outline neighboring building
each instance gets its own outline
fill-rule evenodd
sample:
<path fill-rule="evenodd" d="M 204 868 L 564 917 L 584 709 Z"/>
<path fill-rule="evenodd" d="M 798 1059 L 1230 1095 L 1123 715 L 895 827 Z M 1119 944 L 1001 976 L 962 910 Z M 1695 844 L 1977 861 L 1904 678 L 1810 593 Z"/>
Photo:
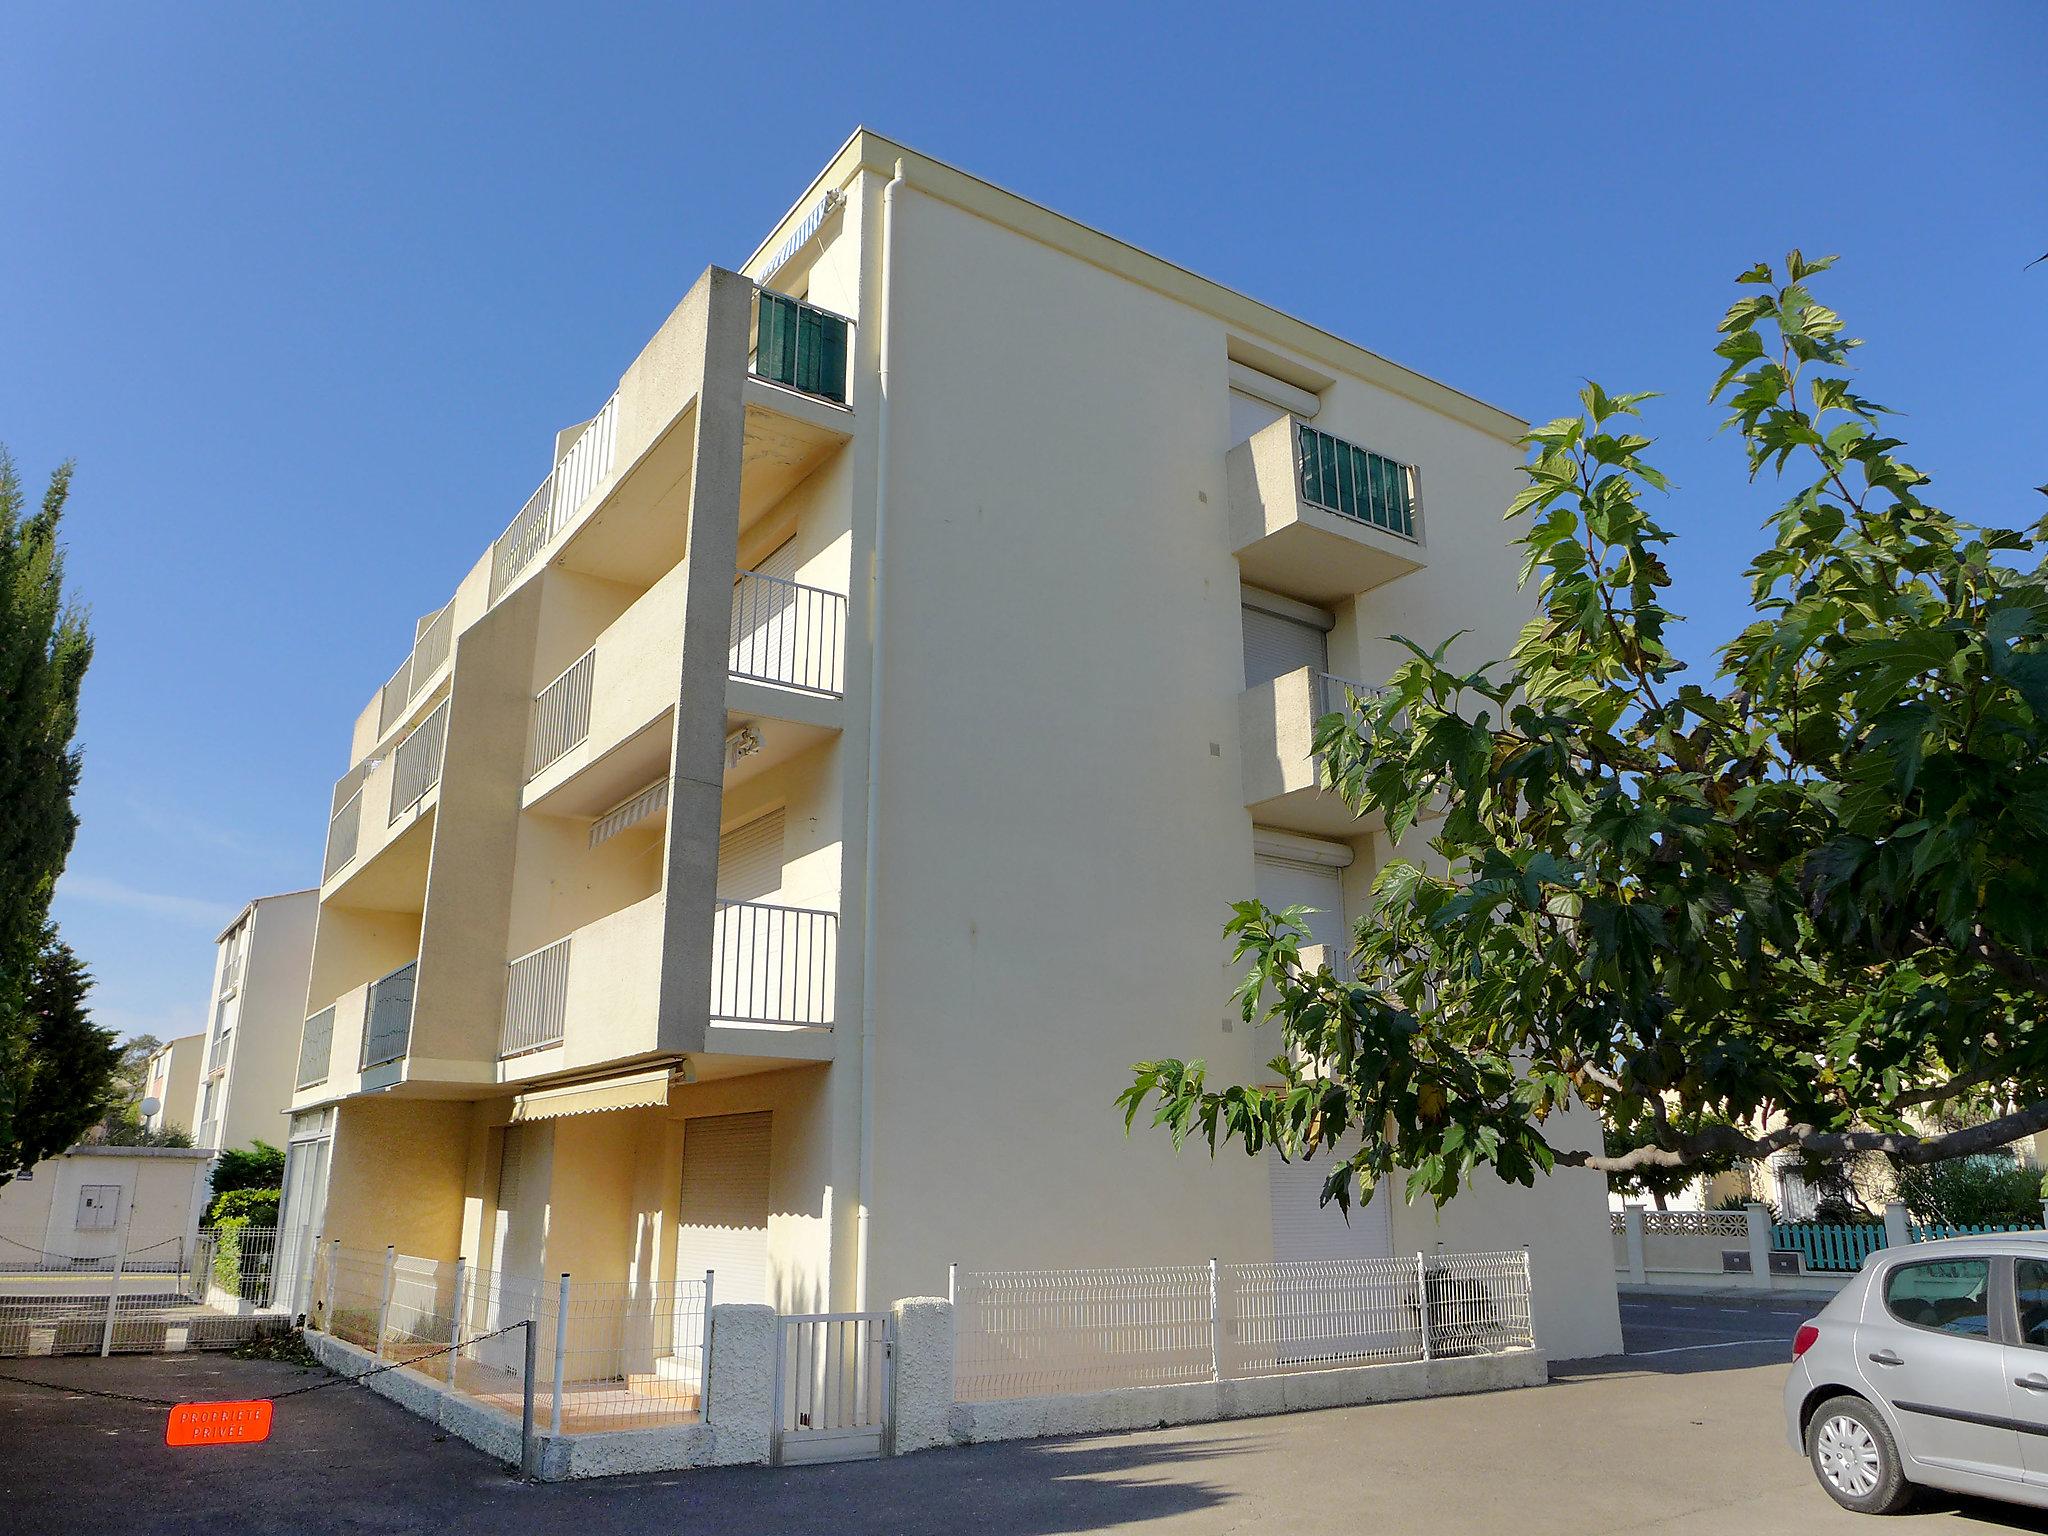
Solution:
<path fill-rule="evenodd" d="M 204 1073 L 198 1085 L 191 1120 L 196 1145 L 216 1150 L 242 1149 L 259 1139 L 277 1145 L 284 1141 L 295 1080 L 319 895 L 309 889 L 252 900 L 217 937 Z"/>
<path fill-rule="evenodd" d="M 516 1277 L 648 1282 L 718 1270 L 717 1297 L 837 1310 L 944 1291 L 950 1261 L 973 1269 L 1531 1247 L 1540 1340 L 1557 1357 L 1619 1347 L 1603 1179 L 1563 1173 L 1526 1192 L 1490 1179 L 1439 1215 L 1383 1195 L 1349 1222 L 1314 1203 L 1324 1167 L 1173 1150 L 1164 1134 L 1125 1135 L 1111 1101 L 1142 1057 L 1205 1056 L 1217 1078 L 1258 1079 L 1273 1045 L 1235 1021 L 1223 924 L 1233 898 L 1317 905 L 1316 936 L 1336 946 L 1389 847 L 1315 784 L 1309 729 L 1348 678 L 1382 679 L 1403 652 L 1384 636 L 1469 633 L 1460 655 L 1500 657 L 1532 609 L 1500 514 L 1518 487 L 1520 421 L 1464 394 L 868 132 L 856 134 L 739 271 L 707 270 L 621 379 L 593 417 L 556 435 L 541 488 L 411 637 L 411 653 L 363 711 L 333 797 L 287 1175 L 288 1265 L 309 1236 L 477 1264 Z M 1575 1110 L 1552 1134 L 1596 1145 L 1593 1118 Z M 396 549 L 390 585 L 430 586 Z"/>
<path fill-rule="evenodd" d="M 147 1060 L 144 1083 L 144 1099 L 156 1101 L 156 1111 L 142 1116 L 145 1129 L 154 1133 L 174 1129 L 195 1135 L 195 1109 L 205 1052 L 206 1034 L 197 1032 L 165 1043 Z"/>
<path fill-rule="evenodd" d="M 198 1149 L 80 1145 L 43 1161 L 0 1187 L 0 1270 L 11 1266 L 26 1268 L 112 1257 L 121 1246 L 125 1224 L 126 1252 L 135 1267 L 173 1269 L 190 1250 L 208 1193 L 209 1155 Z"/>

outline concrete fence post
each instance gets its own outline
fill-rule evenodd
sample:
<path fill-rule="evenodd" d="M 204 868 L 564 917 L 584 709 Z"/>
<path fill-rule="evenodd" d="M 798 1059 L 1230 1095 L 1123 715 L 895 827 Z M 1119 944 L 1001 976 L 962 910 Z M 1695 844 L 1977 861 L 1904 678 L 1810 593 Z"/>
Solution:
<path fill-rule="evenodd" d="M 451 1305 L 451 1327 L 450 1348 L 446 1357 L 445 1380 L 450 1387 L 456 1386 L 457 1363 L 460 1353 L 465 1312 L 465 1288 L 467 1277 L 467 1256 L 458 1256 L 454 1266 Z"/>
<path fill-rule="evenodd" d="M 1636 1285 L 1647 1284 L 1644 1208 L 1640 1203 L 1626 1203 L 1623 1208 L 1627 1268 L 1629 1283 Z"/>
<path fill-rule="evenodd" d="M 888 1434 L 893 1454 L 947 1446 L 951 1441 L 949 1419 L 954 1400 L 954 1305 L 938 1298 L 910 1298 L 896 1302 L 892 1310 L 896 1343 L 893 1420 Z"/>
<path fill-rule="evenodd" d="M 749 1304 L 720 1304 L 709 1311 L 711 1373 L 705 1420 L 713 1432 L 708 1465 L 762 1464 L 770 1460 L 772 1432 L 779 1406 L 775 1392 L 779 1318 L 771 1306 Z"/>
<path fill-rule="evenodd" d="M 341 1245 L 339 1238 L 331 1241 L 326 1277 L 323 1322 L 323 1329 L 332 1336 L 335 1331 L 334 1317 L 337 1275 Z"/>
<path fill-rule="evenodd" d="M 1210 1339 L 1211 1367 L 1210 1380 L 1219 1382 L 1222 1378 L 1221 1365 L 1219 1285 L 1219 1261 L 1213 1257 L 1208 1262 L 1209 1335 Z"/>
<path fill-rule="evenodd" d="M 395 1277 L 395 1245 L 387 1245 L 375 1337 L 375 1357 L 381 1360 L 384 1355 L 389 1313 L 393 1296 Z"/>
<path fill-rule="evenodd" d="M 1771 1284 L 1770 1259 L 1772 1236 L 1769 1209 L 1759 1202 L 1752 1202 L 1746 1206 L 1747 1236 L 1751 1267 L 1750 1286 L 1767 1290 Z"/>
<path fill-rule="evenodd" d="M 562 1410 L 566 1371 L 567 1335 L 569 1318 L 571 1275 L 564 1271 L 559 1281 L 553 1361 L 552 1390 L 550 1404 L 550 1435 L 559 1436 L 562 1432 Z"/>
<path fill-rule="evenodd" d="M 1883 1215 L 1886 1247 L 1904 1247 L 1912 1242 L 1907 1210 L 1898 1200 L 1886 1203 Z"/>

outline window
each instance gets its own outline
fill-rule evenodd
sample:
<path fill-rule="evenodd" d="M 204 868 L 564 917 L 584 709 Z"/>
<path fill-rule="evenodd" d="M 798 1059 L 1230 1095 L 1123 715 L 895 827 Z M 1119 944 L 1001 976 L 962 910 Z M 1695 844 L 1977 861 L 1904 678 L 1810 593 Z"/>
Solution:
<path fill-rule="evenodd" d="M 1885 1277 L 1885 1305 L 1893 1318 L 1908 1325 L 1970 1337 L 1989 1338 L 1987 1303 L 1989 1261 L 1985 1259 L 1913 1262 L 1897 1266 Z"/>
<path fill-rule="evenodd" d="M 81 1186 L 76 1228 L 80 1230 L 104 1230 L 114 1228 L 117 1224 L 121 1192 L 121 1186 L 97 1184 Z"/>
<path fill-rule="evenodd" d="M 2018 1259 L 2015 1264 L 2014 1276 L 2020 1341 L 2035 1347 L 2048 1347 L 2048 1262 L 2036 1259 Z"/>

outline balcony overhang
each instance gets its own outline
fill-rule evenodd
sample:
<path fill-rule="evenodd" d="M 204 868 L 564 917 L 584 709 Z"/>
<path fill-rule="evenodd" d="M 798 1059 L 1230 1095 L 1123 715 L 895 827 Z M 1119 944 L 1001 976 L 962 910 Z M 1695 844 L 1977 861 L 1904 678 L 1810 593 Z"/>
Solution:
<path fill-rule="evenodd" d="M 1256 824 L 1319 837 L 1352 838 L 1382 829 L 1380 817 L 1358 818 L 1334 791 L 1322 787 L 1313 746 L 1314 725 L 1321 712 L 1320 674 L 1306 667 L 1246 689 L 1239 697 L 1240 751 L 1245 803 Z"/>
<path fill-rule="evenodd" d="M 846 407 L 749 375 L 744 384 L 745 423 L 739 516 L 739 527 L 744 531 L 853 436 L 853 413 Z"/>
<path fill-rule="evenodd" d="M 1409 538 L 1315 505 L 1302 497 L 1295 461 L 1294 419 L 1279 419 L 1231 451 L 1226 458 L 1231 545 L 1245 581 L 1291 597 L 1328 606 L 1419 570 L 1427 561 L 1421 537 Z"/>

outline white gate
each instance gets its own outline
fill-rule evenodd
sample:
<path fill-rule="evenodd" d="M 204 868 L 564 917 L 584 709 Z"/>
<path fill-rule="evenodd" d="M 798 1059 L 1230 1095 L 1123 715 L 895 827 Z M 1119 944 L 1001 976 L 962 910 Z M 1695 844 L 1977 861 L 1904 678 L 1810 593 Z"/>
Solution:
<path fill-rule="evenodd" d="M 893 1318 L 886 1311 L 789 1315 L 777 1319 L 776 1414 L 771 1457 L 776 1464 L 834 1461 L 877 1457 L 890 1454 L 889 1433 L 894 1407 Z"/>

